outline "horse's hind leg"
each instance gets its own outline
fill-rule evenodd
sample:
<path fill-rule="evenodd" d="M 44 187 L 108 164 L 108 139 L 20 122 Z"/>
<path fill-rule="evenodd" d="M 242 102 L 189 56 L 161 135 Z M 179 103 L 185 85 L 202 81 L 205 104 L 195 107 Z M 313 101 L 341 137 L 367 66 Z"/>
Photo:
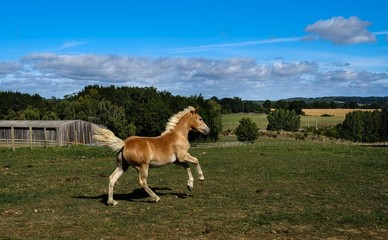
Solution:
<path fill-rule="evenodd" d="M 149 187 L 147 183 L 148 171 L 148 167 L 143 167 L 141 168 L 137 168 L 139 176 L 139 182 L 138 182 L 141 187 L 146 191 L 153 200 L 154 202 L 158 202 L 160 199 Z"/>
<path fill-rule="evenodd" d="M 117 153 L 117 167 L 114 172 L 110 175 L 109 179 L 108 192 L 108 199 L 107 204 L 113 206 L 117 205 L 119 203 L 113 199 L 113 189 L 115 184 L 120 177 L 125 173 L 129 166 L 125 160 L 123 156 L 123 149 Z"/>
<path fill-rule="evenodd" d="M 109 178 L 108 195 L 108 199 L 107 204 L 113 206 L 117 205 L 118 202 L 113 199 L 113 189 L 115 184 L 119 178 L 123 175 L 125 171 L 122 167 L 123 166 L 118 166 L 115 170 L 110 176 Z"/>

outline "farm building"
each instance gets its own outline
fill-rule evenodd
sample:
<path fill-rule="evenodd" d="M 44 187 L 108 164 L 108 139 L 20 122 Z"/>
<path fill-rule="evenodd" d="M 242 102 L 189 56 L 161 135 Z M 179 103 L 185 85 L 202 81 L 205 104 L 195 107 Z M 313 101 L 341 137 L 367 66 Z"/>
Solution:
<path fill-rule="evenodd" d="M 93 144 L 92 135 L 92 127 L 94 124 L 90 122 L 79 120 L 53 120 L 48 121 L 32 120 L 0 120 L 0 145 L 15 145 L 46 146 L 61 146 L 73 144 Z"/>

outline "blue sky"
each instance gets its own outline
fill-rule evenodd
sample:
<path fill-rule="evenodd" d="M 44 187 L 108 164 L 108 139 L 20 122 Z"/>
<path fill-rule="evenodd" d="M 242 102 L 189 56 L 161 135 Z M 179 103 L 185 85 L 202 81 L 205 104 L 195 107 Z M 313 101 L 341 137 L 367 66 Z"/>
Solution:
<path fill-rule="evenodd" d="M 21 1 L 15 0 L 3 3 L 0 18 L 0 91 L 16 91 L 39 95 L 49 98 L 53 96 L 59 98 L 82 90 L 84 86 L 92 84 L 126 86 L 153 86 L 160 90 L 166 90 L 175 95 L 191 96 L 201 94 L 205 97 L 239 97 L 243 99 L 272 100 L 294 97 L 347 96 L 388 96 L 388 1 L 383 0 L 335 1 L 251 1 L 247 0 L 231 1 L 207 1 L 203 0 L 171 1 L 116 1 L 72 1 Z"/>

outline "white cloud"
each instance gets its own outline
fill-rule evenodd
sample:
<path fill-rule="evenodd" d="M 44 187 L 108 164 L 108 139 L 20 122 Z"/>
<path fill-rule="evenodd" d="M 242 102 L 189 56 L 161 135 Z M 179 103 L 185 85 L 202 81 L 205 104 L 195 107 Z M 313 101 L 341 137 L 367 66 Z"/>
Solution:
<path fill-rule="evenodd" d="M 340 70 L 324 72 L 318 73 L 316 77 L 320 80 L 315 85 L 322 89 L 327 90 L 331 90 L 331 95 L 347 95 L 370 96 L 374 95 L 379 96 L 386 96 L 387 88 L 388 74 L 384 73 L 376 73 L 364 71 L 357 71 L 349 69 L 347 70 Z M 373 91 L 373 94 L 370 92 Z"/>
<path fill-rule="evenodd" d="M 215 44 L 196 46 L 185 47 L 173 49 L 166 51 L 169 53 L 180 53 L 199 52 L 206 51 L 223 48 L 238 47 L 240 47 L 258 45 L 275 43 L 290 42 L 294 42 L 299 41 L 302 39 L 299 37 L 291 37 L 287 38 L 276 38 L 260 40 L 251 41 L 247 41 L 231 43 L 225 43 Z"/>
<path fill-rule="evenodd" d="M 306 96 L 338 95 L 340 91 L 348 91 L 360 95 L 369 89 L 372 95 L 386 95 L 388 72 L 371 72 L 352 69 L 352 65 L 347 63 L 333 63 L 336 69 L 325 69 L 325 64 L 305 61 L 286 61 L 282 59 L 258 63 L 255 58 L 235 58 L 223 59 L 201 58 L 148 58 L 112 55 L 63 55 L 48 53 L 46 54 L 31 54 L 24 57 L 18 62 L 0 62 L 0 90 L 14 90 L 31 93 L 37 93 L 45 97 L 55 96 L 59 97 L 80 91 L 84 86 L 92 84 L 104 85 L 151 86 L 176 94 L 188 96 L 201 94 L 206 97 L 216 96 L 221 98 L 238 96 L 244 99 L 277 99 L 285 97 Z"/>
<path fill-rule="evenodd" d="M 79 41 L 73 40 L 75 41 L 68 41 L 62 44 L 59 49 L 62 50 L 70 48 L 73 48 L 78 46 L 83 45 L 87 43 L 86 41 Z"/>
<path fill-rule="evenodd" d="M 14 73 L 20 70 L 21 69 L 21 65 L 19 63 L 15 62 L 0 62 L 0 76 Z"/>
<path fill-rule="evenodd" d="M 305 29 L 306 32 L 313 34 L 312 36 L 332 42 L 335 44 L 348 44 L 367 43 L 376 42 L 376 36 L 366 29 L 372 24 L 367 21 L 363 21 L 357 17 L 353 16 L 347 19 L 341 16 L 338 17 L 333 17 L 330 19 L 324 20 L 320 20 L 312 24 L 308 25 Z"/>
<path fill-rule="evenodd" d="M 293 75 L 297 75 L 315 72 L 317 66 L 315 63 L 307 62 L 277 62 L 272 64 L 272 74 L 274 75 L 285 76 L 289 77 Z"/>
<path fill-rule="evenodd" d="M 373 32 L 374 35 L 388 35 L 388 31 L 380 31 L 378 32 Z"/>

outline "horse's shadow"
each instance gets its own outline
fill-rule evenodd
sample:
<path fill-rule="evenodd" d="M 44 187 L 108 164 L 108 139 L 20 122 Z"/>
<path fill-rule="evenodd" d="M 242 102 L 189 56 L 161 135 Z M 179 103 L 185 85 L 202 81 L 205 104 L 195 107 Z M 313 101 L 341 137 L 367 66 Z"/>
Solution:
<path fill-rule="evenodd" d="M 149 195 L 143 190 L 145 189 L 139 188 L 141 189 L 136 189 L 129 193 L 123 194 L 114 194 L 113 197 L 115 200 L 128 201 L 149 202 L 153 202 Z M 174 196 L 178 198 L 183 198 L 192 197 L 192 195 L 186 193 L 180 192 L 170 192 L 173 190 L 169 188 L 150 188 L 159 196 Z M 109 194 L 101 194 L 103 195 L 93 196 L 73 196 L 73 198 L 80 199 L 100 199 L 100 202 L 106 205 L 107 205 L 108 195 Z"/>

